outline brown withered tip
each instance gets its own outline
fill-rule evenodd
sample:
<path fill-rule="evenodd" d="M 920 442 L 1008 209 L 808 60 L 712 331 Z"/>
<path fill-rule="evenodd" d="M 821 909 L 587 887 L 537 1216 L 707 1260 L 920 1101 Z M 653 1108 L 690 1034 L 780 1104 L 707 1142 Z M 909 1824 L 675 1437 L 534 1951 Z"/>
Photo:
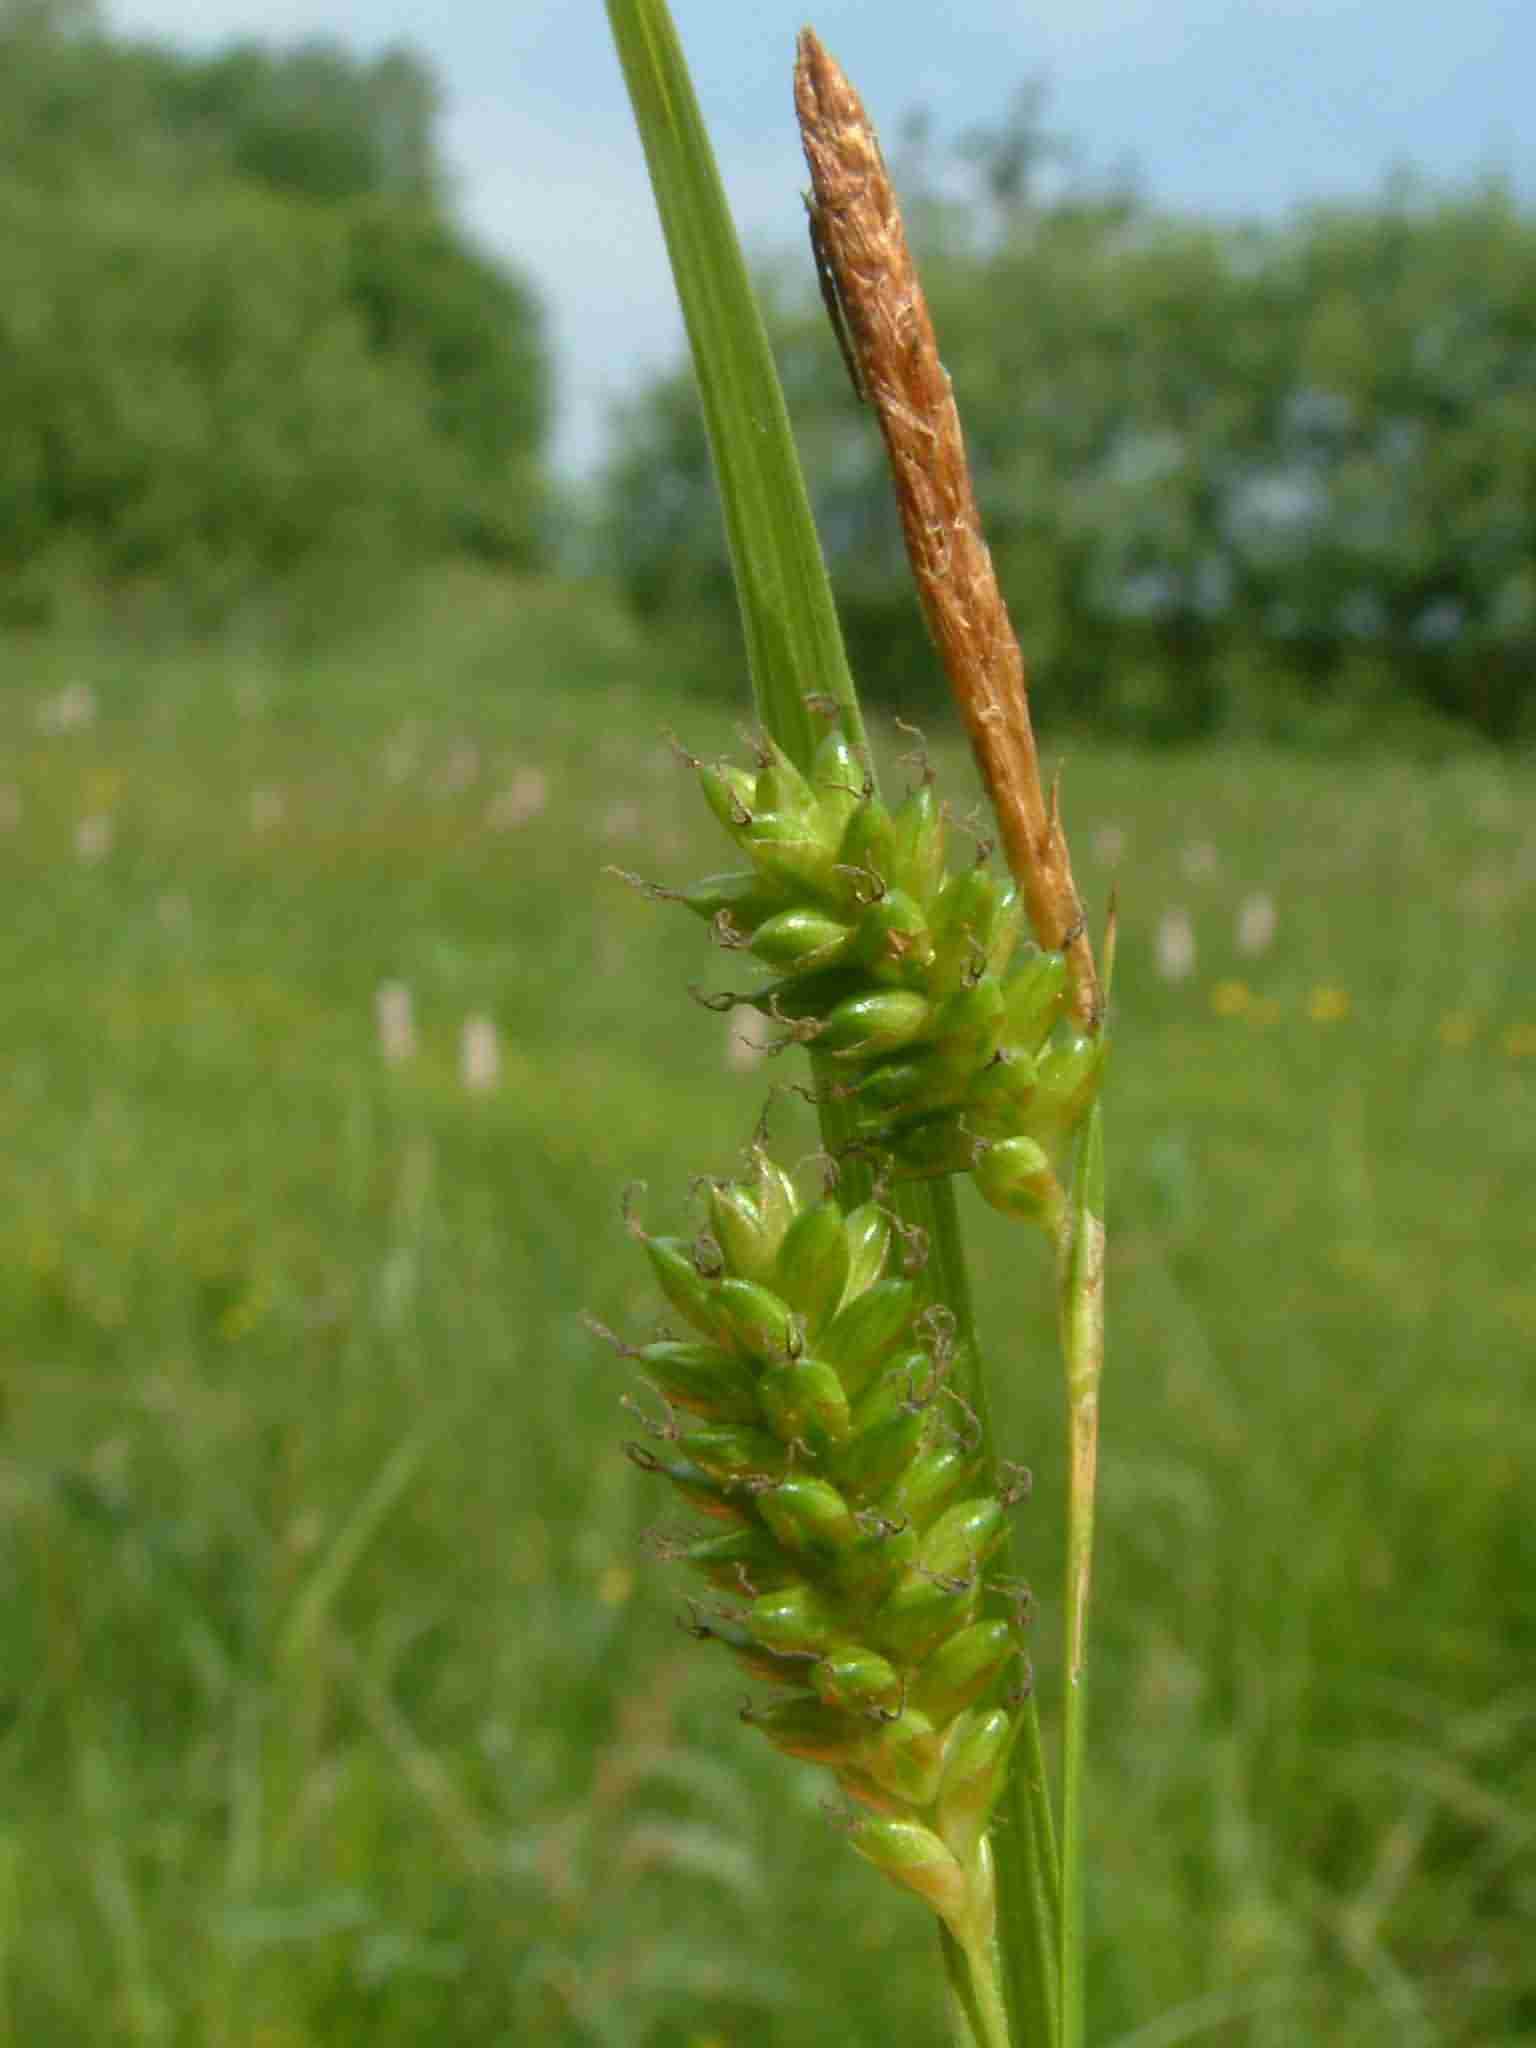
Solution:
<path fill-rule="evenodd" d="M 798 37 L 793 93 L 811 180 L 810 226 L 830 315 L 848 354 L 856 390 L 874 406 L 885 443 L 907 550 L 925 620 L 952 687 L 997 816 L 1003 848 L 1042 946 L 1068 954 L 1074 1015 L 1085 1029 L 1098 1028 L 1103 1003 L 1055 794 L 1045 800 L 1029 712 L 1025 665 L 984 537 L 955 403 L 880 146 L 859 95 L 809 26 Z"/>

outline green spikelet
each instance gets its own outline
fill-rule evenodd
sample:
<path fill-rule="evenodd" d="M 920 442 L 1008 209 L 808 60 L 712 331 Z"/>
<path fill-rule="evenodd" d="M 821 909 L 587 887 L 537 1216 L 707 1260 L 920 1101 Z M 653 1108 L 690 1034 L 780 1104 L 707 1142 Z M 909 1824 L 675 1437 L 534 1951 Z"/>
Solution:
<path fill-rule="evenodd" d="M 719 943 L 757 959 L 772 979 L 730 1000 L 751 1002 L 826 1060 L 824 1085 L 851 1108 L 854 1141 L 904 1179 L 975 1171 L 979 1191 L 993 1206 L 1053 1228 L 1058 1215 L 1052 1175 L 1062 1175 L 1072 1138 L 1100 1090 L 1107 1041 L 1069 1030 L 1067 959 L 1021 940 L 1024 918 L 1019 892 L 979 862 L 946 872 L 947 820 L 929 780 L 921 781 L 892 813 L 875 794 L 859 757 L 836 732 L 822 741 L 808 774 L 766 740 L 754 771 L 722 763 L 697 767 L 705 799 L 750 866 L 672 894 L 709 921 Z M 1003 1146 L 1028 1139 L 1046 1152 L 1045 1174 L 1024 1174 L 1017 1155 L 1002 1150 L 982 1169 L 982 1145 Z"/>
<path fill-rule="evenodd" d="M 630 1446 L 634 1463 L 670 1481 L 685 1504 L 713 1518 L 713 1528 L 657 1546 L 695 1566 L 710 1591 L 688 1624 L 693 1635 L 725 1646 L 750 1676 L 788 1691 L 743 1715 L 786 1754 L 828 1766 L 862 1816 L 852 1825 L 854 1846 L 899 1882 L 929 1898 L 968 1942 L 988 1928 L 993 1896 L 983 1829 L 1004 1772 L 1018 1711 L 1004 1690 L 1019 1647 L 1016 1597 L 987 1583 L 987 1566 L 1006 1530 L 1006 1504 L 962 1434 L 963 1414 L 941 1394 L 950 1359 L 923 1317 L 918 1276 L 900 1266 L 909 1249 L 875 1201 L 843 1216 L 831 1200 L 800 1201 L 786 1177 L 758 1151 L 745 1180 L 707 1185 L 708 1232 L 695 1241 L 649 1235 L 631 1218 L 666 1300 L 700 1336 L 662 1339 L 625 1354 L 686 1418 L 649 1426 L 662 1444 Z"/>

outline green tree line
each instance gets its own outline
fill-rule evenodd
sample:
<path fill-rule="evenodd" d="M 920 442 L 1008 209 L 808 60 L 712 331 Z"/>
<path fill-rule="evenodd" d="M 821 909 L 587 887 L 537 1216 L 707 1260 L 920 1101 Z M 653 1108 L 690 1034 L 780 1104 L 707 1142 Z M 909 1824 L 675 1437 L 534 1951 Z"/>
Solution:
<path fill-rule="evenodd" d="M 1422 710 L 1509 740 L 1536 724 L 1536 217 L 1501 185 L 1437 194 L 1401 177 L 1373 202 L 1316 207 L 1270 227 L 1175 217 L 1151 208 L 1132 187 L 1053 174 L 1036 93 L 1025 92 L 1000 130 L 970 138 L 954 162 L 935 163 L 914 130 L 900 167 L 945 357 L 957 386 L 990 536 L 1051 725 L 1074 719 L 1141 736 L 1180 737 L 1240 728 L 1330 735 Z M 839 368 L 807 263 L 769 289 L 770 327 L 796 419 L 861 681 L 893 700 L 915 706 L 937 681 L 909 588 L 876 433 Z M 685 369 L 655 381 L 622 416 L 605 483 L 606 546 L 644 612 L 730 615 L 730 580 L 704 442 Z"/>
<path fill-rule="evenodd" d="M 547 544 L 550 514 L 543 459 L 552 406 L 548 354 L 531 288 L 475 249 L 452 219 L 436 137 L 439 90 L 420 58 L 397 50 L 368 60 L 321 42 L 283 52 L 244 44 L 205 58 L 109 37 L 92 6 L 61 0 L 0 0 L 0 565 L 10 610 L 45 612 L 62 577 L 166 582 L 214 616 L 254 588 L 463 551 L 517 564 L 536 560 Z"/>

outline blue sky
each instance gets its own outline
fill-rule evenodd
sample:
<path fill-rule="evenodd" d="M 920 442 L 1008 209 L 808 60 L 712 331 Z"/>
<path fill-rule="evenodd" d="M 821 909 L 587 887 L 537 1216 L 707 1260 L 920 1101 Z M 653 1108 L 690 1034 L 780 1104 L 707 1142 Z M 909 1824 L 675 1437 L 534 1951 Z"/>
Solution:
<path fill-rule="evenodd" d="M 964 0 L 939 30 L 929 0 L 672 0 L 739 222 L 753 246 L 800 239 L 802 173 L 788 88 L 795 30 L 808 18 L 854 79 L 887 136 L 914 104 L 929 109 L 940 137 L 999 118 L 1019 83 L 1043 75 L 1051 89 L 1047 123 L 1073 140 L 1090 166 L 1132 164 L 1156 201 L 1227 214 L 1277 214 L 1306 199 L 1371 192 L 1391 167 L 1410 162 L 1438 180 L 1502 173 L 1536 195 L 1536 130 L 1529 116 L 1536 61 L 1534 0 L 1060 0 Z M 548 307 L 561 375 L 560 461 L 578 472 L 599 452 L 608 404 L 680 346 L 665 260 L 600 0 L 244 0 L 106 0 L 114 27 L 205 48 L 239 36 L 286 42 L 326 34 L 370 52 L 406 40 L 430 57 L 446 88 L 445 144 L 459 180 L 460 209 L 478 236 L 533 277 Z"/>

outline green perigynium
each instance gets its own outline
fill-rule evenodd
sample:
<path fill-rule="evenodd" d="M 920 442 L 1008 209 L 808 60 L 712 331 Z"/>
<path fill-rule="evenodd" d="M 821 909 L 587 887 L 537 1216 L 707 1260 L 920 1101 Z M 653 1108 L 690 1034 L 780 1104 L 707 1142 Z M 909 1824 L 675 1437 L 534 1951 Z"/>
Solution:
<path fill-rule="evenodd" d="M 895 1880 L 927 1898 L 968 1948 L 991 1938 L 994 1893 L 985 1830 L 1017 1724 L 1021 1615 L 1016 1587 L 989 1578 L 988 1566 L 1004 1536 L 1011 1494 L 976 1452 L 974 1420 L 947 1389 L 949 1327 L 942 1312 L 922 1308 L 915 1270 L 923 1255 L 874 1198 L 844 1215 L 829 1197 L 807 1202 L 759 1146 L 747 1177 L 709 1189 L 706 1227 L 693 1241 L 651 1234 L 631 1218 L 667 1302 L 693 1333 L 628 1353 L 667 1406 L 629 1455 L 645 1470 L 663 1475 L 714 1529 L 667 1539 L 668 1553 L 692 1562 L 712 1592 L 693 1612 L 692 1632 L 729 1647 L 752 1677 L 786 1690 L 744 1710 L 744 1717 L 786 1754 L 828 1766 L 857 1812 L 848 1824 L 852 1846 Z"/>

